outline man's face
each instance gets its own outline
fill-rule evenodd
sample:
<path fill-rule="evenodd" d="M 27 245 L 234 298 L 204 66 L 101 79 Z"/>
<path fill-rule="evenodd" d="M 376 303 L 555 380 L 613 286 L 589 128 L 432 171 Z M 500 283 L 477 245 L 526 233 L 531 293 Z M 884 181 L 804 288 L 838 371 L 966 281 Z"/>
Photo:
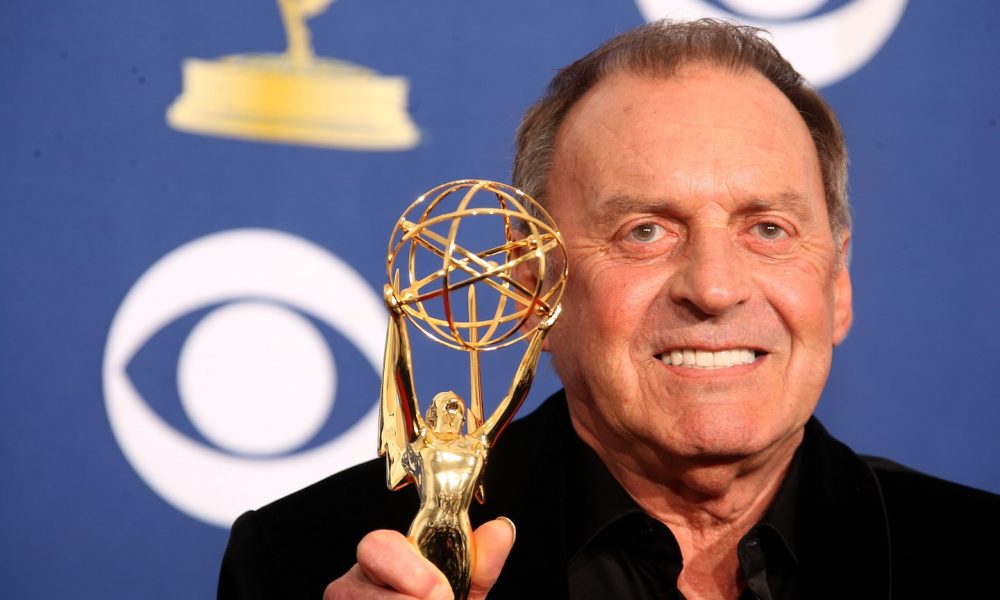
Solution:
<path fill-rule="evenodd" d="M 840 267 L 826 208 L 817 156 L 806 126 L 790 102 L 758 73 L 736 75 L 710 67 L 689 67 L 669 79 L 613 74 L 589 91 L 571 110 L 559 132 L 548 188 L 549 208 L 565 236 L 569 259 L 569 279 L 561 317 L 546 340 L 555 366 L 565 384 L 576 429 L 593 444 L 621 448 L 649 457 L 736 458 L 760 454 L 783 442 L 794 443 L 815 406 L 828 374 L 833 347 L 846 335 L 851 320 L 850 283 L 846 267 Z"/>

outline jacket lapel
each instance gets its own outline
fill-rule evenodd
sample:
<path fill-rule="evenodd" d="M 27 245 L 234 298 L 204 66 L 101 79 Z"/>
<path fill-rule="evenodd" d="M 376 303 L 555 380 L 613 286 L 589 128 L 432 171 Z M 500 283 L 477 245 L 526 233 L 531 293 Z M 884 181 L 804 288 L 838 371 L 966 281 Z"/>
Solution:
<path fill-rule="evenodd" d="M 797 532 L 797 547 L 801 576 L 799 590 L 805 598 L 850 598 L 879 599 L 891 597 L 891 560 L 888 522 L 878 480 L 865 462 L 844 445 L 830 436 L 814 417 L 807 425 L 803 446 L 803 467 L 799 492 Z"/>

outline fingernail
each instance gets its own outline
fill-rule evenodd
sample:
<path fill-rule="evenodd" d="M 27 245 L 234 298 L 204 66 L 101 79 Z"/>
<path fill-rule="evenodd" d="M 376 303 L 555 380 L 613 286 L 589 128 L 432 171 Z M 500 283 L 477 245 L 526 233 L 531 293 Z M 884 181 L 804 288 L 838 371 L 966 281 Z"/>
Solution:
<path fill-rule="evenodd" d="M 512 533 L 512 543 L 516 542 L 517 533 L 517 529 L 513 521 L 507 517 L 503 516 L 500 516 L 496 518 L 505 522 L 509 525 Z"/>

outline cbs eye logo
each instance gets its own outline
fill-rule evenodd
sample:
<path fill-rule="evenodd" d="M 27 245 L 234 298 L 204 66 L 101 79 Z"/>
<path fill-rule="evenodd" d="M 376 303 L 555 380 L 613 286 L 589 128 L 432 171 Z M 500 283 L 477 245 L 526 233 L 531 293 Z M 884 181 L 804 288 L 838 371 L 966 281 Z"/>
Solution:
<path fill-rule="evenodd" d="M 772 35 L 774 44 L 799 72 L 815 86 L 822 87 L 841 80 L 858 70 L 879 51 L 897 26 L 908 0 L 849 0 L 825 12 L 823 6 L 834 3 L 827 0 L 674 0 L 635 0 L 647 22 L 665 17 L 678 20 L 687 20 L 705 17 L 734 20 L 767 29 Z"/>
<path fill-rule="evenodd" d="M 318 325 L 325 327 L 356 348 L 376 379 L 380 371 L 386 315 L 380 298 L 349 265 L 317 245 L 287 233 L 261 229 L 243 229 L 210 235 L 179 247 L 153 264 L 130 289 L 111 323 L 103 364 L 105 403 L 112 430 L 126 458 L 143 480 L 166 501 L 187 514 L 210 524 L 226 527 L 243 511 L 268 502 L 337 471 L 374 457 L 378 415 L 374 396 L 339 435 L 323 437 L 332 418 L 338 373 L 331 347 Z M 129 377 L 129 365 L 159 332 L 193 314 L 200 317 L 187 334 L 177 353 L 176 391 L 183 427 L 169 421 L 145 399 L 137 377 Z"/>

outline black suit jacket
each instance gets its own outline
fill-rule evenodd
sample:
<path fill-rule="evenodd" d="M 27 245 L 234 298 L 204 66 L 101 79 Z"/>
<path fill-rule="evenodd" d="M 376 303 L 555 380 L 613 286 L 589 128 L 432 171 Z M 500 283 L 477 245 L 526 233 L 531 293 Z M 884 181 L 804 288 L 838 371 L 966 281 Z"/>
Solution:
<path fill-rule="evenodd" d="M 994 573 L 1000 566 L 1000 496 L 935 479 L 882 459 L 860 457 L 829 435 L 814 418 L 806 425 L 796 527 L 800 590 L 802 598 L 965 598 L 1000 597 Z M 219 599 L 320 599 L 327 584 L 354 565 L 356 544 L 368 531 L 384 528 L 406 531 L 419 506 L 414 488 L 392 493 L 386 489 L 384 460 L 374 460 L 340 473 L 255 511 L 246 512 L 235 522 L 221 567 Z M 486 472 L 486 505 L 474 504 L 470 512 L 474 526 L 497 516 L 508 516 L 518 525 L 518 539 L 490 598 L 567 598 L 565 531 L 566 486 L 564 465 L 574 437 L 563 395 L 559 393 L 530 415 L 512 424 L 490 454 Z"/>

